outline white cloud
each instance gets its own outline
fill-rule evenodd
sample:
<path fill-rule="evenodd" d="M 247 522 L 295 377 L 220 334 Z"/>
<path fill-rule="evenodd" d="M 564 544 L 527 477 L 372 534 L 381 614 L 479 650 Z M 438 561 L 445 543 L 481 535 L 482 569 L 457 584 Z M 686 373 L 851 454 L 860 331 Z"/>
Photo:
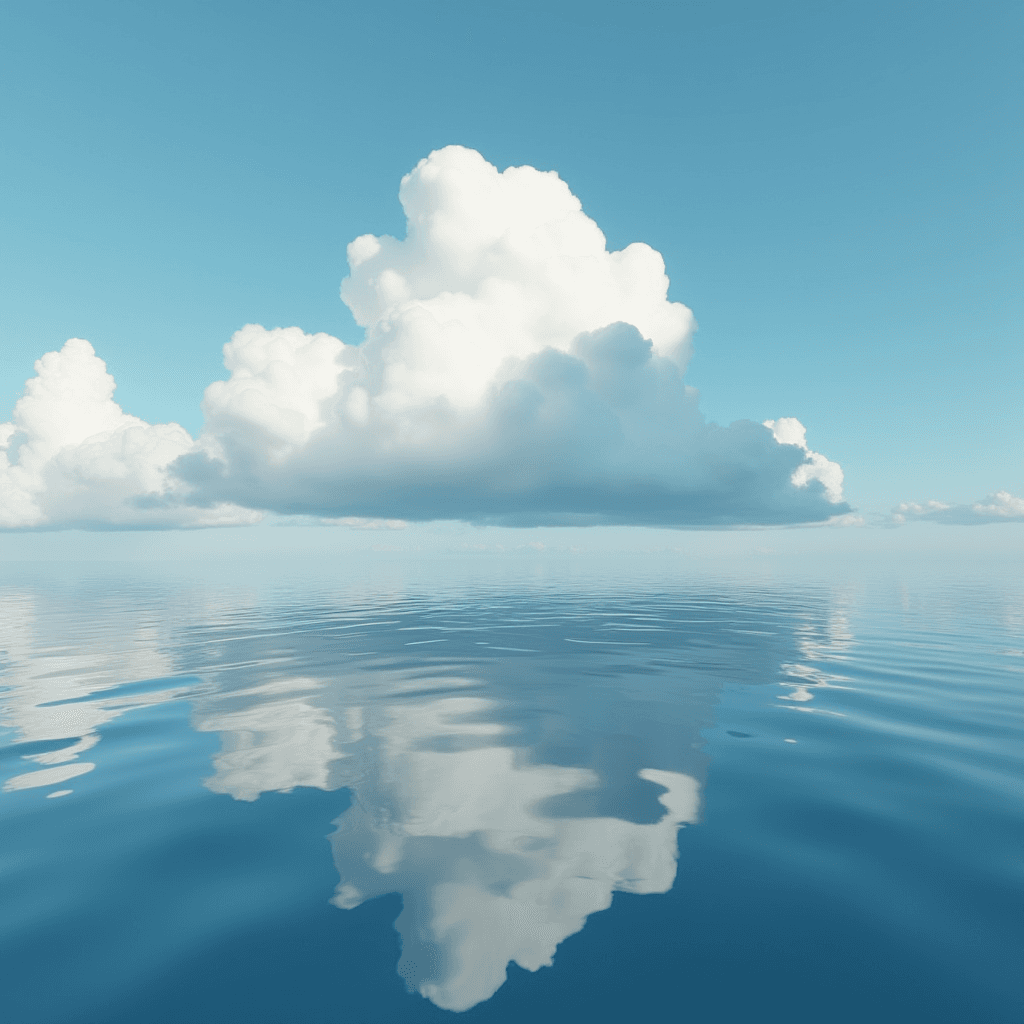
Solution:
<path fill-rule="evenodd" d="M 205 525 L 246 519 L 245 509 L 343 519 L 458 519 L 512 524 L 615 523 L 705 526 L 818 522 L 846 513 L 840 467 L 807 447 L 802 424 L 790 418 L 720 427 L 703 420 L 695 391 L 683 382 L 694 322 L 688 308 L 670 300 L 662 256 L 641 242 L 610 253 L 602 234 L 558 175 L 523 166 L 499 171 L 472 150 L 452 146 L 431 154 L 402 180 L 400 196 L 408 221 L 405 239 L 364 235 L 349 245 L 350 272 L 341 295 L 366 333 L 364 343 L 351 346 L 327 335 L 248 325 L 224 349 L 230 379 L 210 385 L 204 400 L 205 428 L 195 443 L 177 424 L 151 426 L 124 414 L 112 400 L 113 381 L 84 341 L 44 357 L 12 424 L 0 429 L 9 450 L 0 468 L 4 485 L 3 525 Z M 73 400 L 56 397 L 58 383 Z"/>
<path fill-rule="evenodd" d="M 220 506 L 201 508 L 184 504 L 185 490 L 166 469 L 172 461 L 195 447 L 192 437 L 178 424 L 151 425 L 124 413 L 112 398 L 116 383 L 87 340 L 70 339 L 59 352 L 49 352 L 34 364 L 38 376 L 28 381 L 25 392 L 16 405 L 12 422 L 0 426 L 0 527 L 14 528 L 54 525 L 83 526 L 202 526 L 255 521 L 259 513 Z"/>
<path fill-rule="evenodd" d="M 791 478 L 792 484 L 797 487 L 805 487 L 813 480 L 820 481 L 830 502 L 837 503 L 842 502 L 843 473 L 839 464 L 831 461 L 819 453 L 809 450 L 806 440 L 806 430 L 799 420 L 791 417 L 765 421 L 763 425 L 770 430 L 778 443 L 792 445 L 806 452 L 805 460 L 795 469 Z"/>
<path fill-rule="evenodd" d="M 400 198 L 407 217 L 407 238 L 360 236 L 348 248 L 351 273 L 342 286 L 342 296 L 367 334 L 365 355 L 374 372 L 368 387 L 375 401 L 391 409 L 404 409 L 442 398 L 456 409 L 472 409 L 481 402 L 506 358 L 525 359 L 548 348 L 569 353 L 576 337 L 620 321 L 634 325 L 653 345 L 654 353 L 686 367 L 694 318 L 684 305 L 667 301 L 669 283 L 660 254 L 641 242 L 609 254 L 604 236 L 557 174 L 513 166 L 500 173 L 475 151 L 453 146 L 432 154 L 401 182 Z"/>
<path fill-rule="evenodd" d="M 901 524 L 911 521 L 930 521 L 960 525 L 974 525 L 1003 522 L 1024 522 L 1024 499 L 1016 497 L 1006 491 L 999 491 L 980 501 L 970 504 L 951 504 L 932 500 L 924 503 L 904 502 L 892 510 L 891 519 L 892 523 Z"/>

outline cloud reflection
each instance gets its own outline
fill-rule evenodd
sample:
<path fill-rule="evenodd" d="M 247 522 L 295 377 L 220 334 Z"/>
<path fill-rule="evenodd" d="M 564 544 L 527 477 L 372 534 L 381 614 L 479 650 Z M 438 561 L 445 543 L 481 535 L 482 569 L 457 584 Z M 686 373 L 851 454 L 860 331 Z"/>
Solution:
<path fill-rule="evenodd" d="M 24 762 L 42 767 L 6 778 L 2 792 L 13 792 L 65 783 L 92 771 L 96 764 L 77 760 L 100 742 L 100 728 L 130 709 L 166 701 L 183 690 L 179 681 L 167 679 L 171 664 L 154 626 L 141 615 L 105 618 L 98 614 L 88 621 L 88 641 L 76 633 L 81 620 L 55 600 L 42 600 L 31 592 L 12 590 L 0 595 L 0 651 L 3 655 L 4 694 L 0 710 L 0 724 L 15 731 Z M 117 685 L 124 679 L 153 680 L 155 684 L 126 696 Z"/>
<path fill-rule="evenodd" d="M 777 696 L 779 700 L 789 701 L 794 710 L 832 715 L 841 717 L 843 713 L 807 706 L 816 696 L 812 691 L 850 688 L 842 684 L 850 682 L 848 676 L 826 670 L 823 665 L 833 666 L 847 661 L 855 640 L 849 623 L 848 606 L 851 602 L 850 595 L 840 595 L 824 622 L 807 621 L 798 625 L 794 631 L 797 648 L 802 661 L 780 664 L 780 671 L 785 678 L 778 684 L 788 691 Z"/>
<path fill-rule="evenodd" d="M 373 897 L 400 891 L 405 903 L 395 926 L 403 938 L 399 971 L 409 986 L 442 1008 L 461 1011 L 491 997 L 504 982 L 509 961 L 532 971 L 551 964 L 558 943 L 583 928 L 588 915 L 609 908 L 613 892 L 666 893 L 676 875 L 677 827 L 697 819 L 699 783 L 687 774 L 646 768 L 638 772 L 641 780 L 656 791 L 663 813 L 659 821 L 645 825 L 614 817 L 561 817 L 543 813 L 551 798 L 594 790 L 600 778 L 590 769 L 532 763 L 525 748 L 507 744 L 508 728 L 486 719 L 496 704 L 483 698 L 450 696 L 411 706 L 395 705 L 382 710 L 375 723 L 371 753 L 357 766 L 356 805 L 339 819 L 331 840 L 340 881 L 333 903 L 348 910 Z"/>
<path fill-rule="evenodd" d="M 281 680 L 246 691 L 246 699 L 257 701 L 245 707 L 208 712 L 193 723 L 198 731 L 215 731 L 221 733 L 222 751 L 212 759 L 216 773 L 204 783 L 212 792 L 229 794 L 238 800 L 253 801 L 264 791 L 289 792 L 298 785 L 327 790 L 337 788 L 329 782 L 330 763 L 341 756 L 332 749 L 335 730 L 330 713 L 311 704 L 306 694 L 323 686 L 321 682 L 305 678 Z"/>
<path fill-rule="evenodd" d="M 599 768 L 542 763 L 519 725 L 501 720 L 507 709 L 501 700 L 450 691 L 474 687 L 474 679 L 445 679 L 441 696 L 419 697 L 401 673 L 383 672 L 355 687 L 369 700 L 363 705 L 322 706 L 348 689 L 302 677 L 201 700 L 193 723 L 198 731 L 220 731 L 222 746 L 207 788 L 248 802 L 269 791 L 288 791 L 297 786 L 352 790 L 353 806 L 338 819 L 330 841 L 340 879 L 332 903 L 345 910 L 387 893 L 401 893 L 404 908 L 396 923 L 404 949 L 397 970 L 411 988 L 445 1009 L 464 1010 L 491 997 L 504 982 L 510 961 L 532 971 L 551 963 L 559 942 L 582 929 L 589 915 L 610 907 L 613 892 L 665 893 L 676 878 L 677 828 L 698 818 L 699 782 L 686 772 L 628 765 L 605 736 Z M 572 706 L 562 706 L 562 730 L 571 719 Z"/>

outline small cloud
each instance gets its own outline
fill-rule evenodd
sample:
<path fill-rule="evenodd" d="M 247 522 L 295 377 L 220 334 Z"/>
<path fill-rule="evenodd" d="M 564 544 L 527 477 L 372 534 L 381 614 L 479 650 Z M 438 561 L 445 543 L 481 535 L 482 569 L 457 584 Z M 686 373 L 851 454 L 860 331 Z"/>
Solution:
<path fill-rule="evenodd" d="M 816 525 L 838 528 L 854 528 L 864 526 L 866 521 L 862 515 L 852 512 L 848 512 L 843 514 L 833 516 L 824 522 Z"/>
<path fill-rule="evenodd" d="M 932 500 L 924 503 L 903 502 L 892 510 L 890 521 L 895 525 L 913 521 L 928 521 L 959 525 L 975 525 L 1004 522 L 1024 522 L 1024 499 L 1016 497 L 1006 491 L 999 491 L 973 504 L 951 504 Z"/>
<path fill-rule="evenodd" d="M 401 530 L 406 529 L 408 525 L 407 521 L 396 519 L 374 519 L 355 517 L 330 518 L 324 517 L 316 520 L 318 525 L 333 526 L 340 526 L 358 530 Z"/>

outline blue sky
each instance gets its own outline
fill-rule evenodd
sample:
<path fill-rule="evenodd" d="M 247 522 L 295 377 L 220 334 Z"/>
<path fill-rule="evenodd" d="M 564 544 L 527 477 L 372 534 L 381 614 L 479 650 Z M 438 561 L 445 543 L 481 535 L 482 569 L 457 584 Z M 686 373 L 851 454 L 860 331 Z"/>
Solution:
<path fill-rule="evenodd" d="M 38 358 L 73 337 L 88 338 L 117 382 L 116 398 L 125 411 L 151 423 L 173 421 L 198 434 L 204 387 L 226 377 L 220 349 L 244 323 L 326 332 L 352 344 L 363 336 L 338 294 L 348 241 L 366 233 L 404 235 L 398 181 L 432 151 L 454 143 L 477 150 L 498 169 L 521 164 L 557 171 L 616 250 L 640 240 L 662 253 L 671 285 L 668 298 L 691 308 L 699 326 L 686 376 L 709 420 L 799 418 L 811 446 L 844 468 L 846 501 L 863 513 L 880 516 L 902 501 L 974 502 L 998 490 L 1024 495 L 1024 375 L 1021 200 L 1024 8 L 1018 3 L 726 3 L 636 4 L 118 4 L 6 3 L 0 10 L 0 118 L 5 144 L 0 155 L 0 421 L 7 419 Z"/>

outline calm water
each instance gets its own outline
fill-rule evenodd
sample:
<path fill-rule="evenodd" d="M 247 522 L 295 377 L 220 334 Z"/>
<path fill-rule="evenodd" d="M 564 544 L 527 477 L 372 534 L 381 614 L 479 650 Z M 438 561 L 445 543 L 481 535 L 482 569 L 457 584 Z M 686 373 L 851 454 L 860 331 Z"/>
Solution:
<path fill-rule="evenodd" d="M 0 1015 L 12 1024 L 442 1021 L 551 1021 L 1024 1022 L 1024 584 L 1014 567 L 700 571 L 684 565 L 573 568 L 536 564 L 343 564 L 301 568 L 4 565 L 0 587 Z"/>

